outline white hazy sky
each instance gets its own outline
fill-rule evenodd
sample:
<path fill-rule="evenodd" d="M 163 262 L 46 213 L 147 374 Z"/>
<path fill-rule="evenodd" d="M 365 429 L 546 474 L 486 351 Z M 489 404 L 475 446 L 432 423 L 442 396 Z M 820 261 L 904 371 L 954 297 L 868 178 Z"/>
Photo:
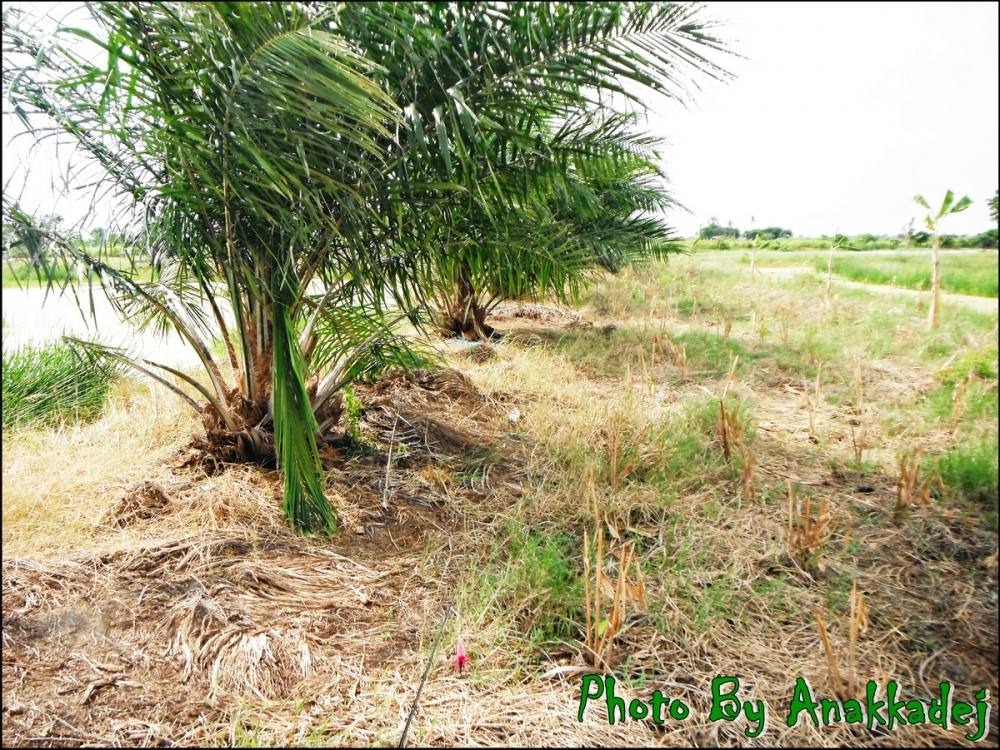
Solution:
<path fill-rule="evenodd" d="M 740 227 L 778 225 L 790 228 L 798 235 L 866 232 L 896 234 L 919 212 L 911 197 L 921 191 L 935 204 L 948 187 L 975 200 L 970 210 L 949 219 L 948 233 L 976 233 L 990 226 L 985 200 L 998 188 L 998 3 L 739 3 L 708 3 L 707 13 L 725 24 L 717 31 L 743 58 L 728 57 L 726 65 L 737 77 L 727 84 L 707 83 L 688 109 L 672 102 L 655 102 L 649 129 L 668 141 L 663 155 L 675 197 L 692 212 L 671 217 L 683 234 L 692 234 L 712 216 Z M 12 139 L 20 127 L 11 116 L 3 116 L 4 184 L 13 173 L 19 191 L 25 164 L 32 166 L 24 207 L 58 214 L 75 223 L 87 210 L 86 200 L 53 197 L 52 183 L 65 156 L 46 146 L 29 155 L 27 138 Z M 43 11 L 60 17 L 77 3 L 37 3 Z M 98 216 L 93 224 L 108 224 Z"/>
<path fill-rule="evenodd" d="M 998 187 L 998 3 L 739 3 L 708 3 L 708 12 L 726 25 L 717 32 L 747 59 L 730 59 L 727 66 L 738 78 L 724 85 L 706 85 L 690 109 L 662 103 L 651 118 L 652 130 L 669 141 L 664 160 L 675 196 L 693 213 L 674 217 L 674 223 L 687 235 L 714 216 L 738 227 L 781 225 L 802 236 L 842 232 L 896 234 L 919 212 L 912 195 L 923 192 L 934 206 L 948 188 L 975 200 L 966 212 L 949 218 L 945 232 L 974 234 L 991 226 L 985 201 Z"/>

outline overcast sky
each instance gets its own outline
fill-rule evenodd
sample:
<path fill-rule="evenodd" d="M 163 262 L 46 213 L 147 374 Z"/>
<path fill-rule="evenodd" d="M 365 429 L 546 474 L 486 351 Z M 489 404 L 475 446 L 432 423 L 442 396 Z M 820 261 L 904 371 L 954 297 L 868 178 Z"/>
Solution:
<path fill-rule="evenodd" d="M 985 201 L 998 188 L 998 3 L 709 3 L 707 11 L 727 24 L 719 30 L 746 59 L 730 59 L 729 68 L 738 77 L 728 84 L 706 86 L 690 110 L 671 104 L 661 105 L 651 121 L 653 131 L 670 141 L 664 160 L 676 197 L 693 212 L 673 220 L 687 235 L 714 216 L 737 227 L 782 225 L 801 235 L 869 232 L 895 234 L 919 211 L 911 196 L 921 191 L 935 206 L 948 188 L 975 200 L 967 212 L 949 218 L 945 232 L 974 234 L 991 226 Z"/>
<path fill-rule="evenodd" d="M 740 227 L 782 225 L 801 235 L 841 232 L 898 234 L 918 212 L 911 196 L 921 191 L 935 204 L 948 187 L 975 200 L 971 209 L 950 219 L 945 232 L 976 233 L 990 226 L 985 201 L 998 187 L 998 3 L 708 3 L 707 13 L 725 23 L 718 31 L 743 58 L 728 58 L 727 65 L 737 78 L 726 84 L 708 83 L 689 109 L 670 102 L 655 102 L 649 128 L 669 142 L 663 154 L 673 193 L 693 213 L 675 215 L 672 222 L 686 235 L 713 217 Z M 4 182 L 30 162 L 32 174 L 24 207 L 59 214 L 74 222 L 86 212 L 86 201 L 53 198 L 52 178 L 60 173 L 60 159 L 52 148 L 42 148 L 28 158 L 28 138 L 10 139 L 19 130 L 16 121 L 4 115 Z M 73 3 L 39 3 L 61 15 Z"/>

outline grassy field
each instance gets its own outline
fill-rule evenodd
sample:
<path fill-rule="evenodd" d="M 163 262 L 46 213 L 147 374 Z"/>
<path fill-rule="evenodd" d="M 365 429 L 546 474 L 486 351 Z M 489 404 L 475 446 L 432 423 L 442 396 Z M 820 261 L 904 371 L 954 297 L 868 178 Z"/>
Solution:
<path fill-rule="evenodd" d="M 930 289 L 929 252 L 918 253 L 876 257 L 866 257 L 855 254 L 851 256 L 841 255 L 833 260 L 833 273 L 853 280 L 877 284 L 885 284 L 923 290 Z M 944 291 L 962 294 L 996 297 L 998 293 L 998 259 L 995 250 L 969 255 L 944 255 L 941 262 L 942 275 L 941 284 Z M 826 272 L 826 260 L 815 260 L 816 271 Z"/>
<path fill-rule="evenodd" d="M 926 250 L 908 252 L 877 253 L 846 251 L 834 251 L 832 270 L 835 276 L 865 283 L 896 286 L 914 290 L 928 290 L 930 285 L 930 253 Z M 998 257 L 996 251 L 987 250 L 973 253 L 943 251 L 941 256 L 942 287 L 945 292 L 996 298 L 998 291 Z M 794 251 L 761 250 L 756 253 L 757 268 L 808 267 L 825 276 L 827 271 L 828 251 L 806 249 Z M 698 256 L 716 262 L 738 263 L 745 266 L 750 264 L 751 258 L 749 251 L 702 251 L 696 251 Z"/>
<path fill-rule="evenodd" d="M 19 259 L 12 259 L 2 263 L 2 286 L 6 288 L 27 287 L 43 285 L 47 283 L 45 275 L 30 265 L 27 261 Z M 127 270 L 133 273 L 138 280 L 149 280 L 156 277 L 151 265 L 145 264 L 134 266 L 124 257 L 114 256 L 102 259 L 107 265 L 120 270 Z M 53 281 L 57 284 L 74 283 L 81 279 L 86 282 L 87 276 L 86 271 L 82 271 L 82 278 L 76 268 L 61 264 L 53 267 L 52 272 Z"/>
<path fill-rule="evenodd" d="M 959 727 L 911 726 L 878 735 L 842 724 L 823 730 L 782 721 L 795 676 L 805 676 L 819 696 L 857 692 L 866 679 L 899 679 L 909 697 L 927 698 L 944 679 L 966 700 L 982 687 L 997 695 L 997 316 L 946 304 L 940 330 L 927 334 L 924 312 L 912 298 L 840 286 L 828 301 L 819 276 L 757 277 L 726 253 L 689 255 L 601 282 L 575 307 L 506 305 L 491 322 L 507 336 L 492 347 L 443 346 L 452 374 L 398 377 L 357 389 L 367 449 L 337 458 L 326 486 L 345 527 L 333 540 L 295 537 L 279 517 L 280 481 L 274 472 L 236 465 L 217 473 L 183 463 L 196 422 L 160 388 L 120 383 L 96 423 L 5 433 L 3 526 L 5 647 L 4 704 L 25 708 L 4 717 L 5 734 L 15 740 L 41 736 L 55 715 L 90 742 L 173 742 L 250 745 L 396 744 L 439 629 L 445 632 L 409 735 L 410 744 L 745 744 L 744 722 L 708 722 L 708 691 L 712 676 L 737 673 L 772 708 L 764 744 L 825 746 L 970 744 Z M 619 694 L 647 698 L 655 688 L 689 703 L 691 717 L 656 728 L 642 722 L 607 724 L 604 709 L 592 704 L 583 723 L 576 721 L 581 676 L 603 662 L 619 679 Z M 449 662 L 460 635 L 472 660 L 471 674 L 458 677 Z M 602 575 L 597 578 L 597 538 L 602 538 Z M 89 692 L 110 674 L 119 682 Z M 617 619 L 610 605 L 620 579 Z"/>

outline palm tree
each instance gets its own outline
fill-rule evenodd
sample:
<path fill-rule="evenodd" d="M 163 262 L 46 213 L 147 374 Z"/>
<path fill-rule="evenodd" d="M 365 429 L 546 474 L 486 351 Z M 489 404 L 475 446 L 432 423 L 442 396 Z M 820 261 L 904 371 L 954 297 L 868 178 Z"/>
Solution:
<path fill-rule="evenodd" d="M 424 286 L 436 292 L 440 325 L 447 333 L 482 339 L 493 332 L 484 321 L 491 305 L 508 298 L 551 292 L 561 296 L 578 287 L 583 275 L 597 267 L 612 268 L 645 255 L 672 249 L 665 224 L 643 213 L 664 208 L 670 200 L 648 177 L 656 175 L 654 139 L 630 129 L 636 117 L 614 113 L 612 103 L 643 106 L 639 93 L 643 87 L 666 96 L 686 97 L 685 81 L 696 71 L 721 77 L 722 70 L 703 55 L 721 47 L 698 18 L 699 6 L 667 3 L 499 3 L 423 4 L 371 2 L 349 4 L 337 21 L 368 56 L 382 62 L 377 77 L 400 104 L 407 118 L 401 139 L 401 169 L 430 183 L 449 181 L 462 187 L 446 204 L 433 207 L 432 243 L 437 247 Z M 628 169 L 634 170 L 631 201 L 603 205 L 590 185 L 599 171 L 612 172 L 624 186 Z M 609 217 L 599 228 L 592 214 L 617 210 L 617 223 Z"/>
<path fill-rule="evenodd" d="M 931 302 L 928 317 L 928 330 L 933 330 L 939 325 L 940 309 L 940 288 L 941 284 L 940 267 L 940 244 L 939 229 L 942 219 L 946 216 L 964 211 L 972 202 L 968 196 L 963 196 L 956 204 L 952 190 L 947 190 L 941 205 L 936 213 L 932 211 L 928 202 L 922 195 L 915 195 L 914 200 L 929 212 L 925 217 L 925 224 L 932 235 L 932 263 L 931 286 Z"/>
<path fill-rule="evenodd" d="M 650 3 L 465 3 L 119 3 L 88 5 L 100 32 L 67 28 L 44 43 L 4 11 L 4 58 L 21 62 L 4 70 L 5 96 L 27 127 L 42 136 L 49 128 L 71 138 L 101 169 L 100 188 L 123 196 L 142 220 L 122 241 L 121 251 L 133 256 L 150 253 L 163 269 L 158 279 L 146 283 L 105 263 L 100 253 L 37 224 L 5 193 L 4 220 L 36 233 L 60 256 L 84 264 L 126 320 L 176 330 L 194 348 L 204 368 L 204 379 L 107 347 L 89 345 L 93 353 L 127 363 L 176 392 L 202 415 L 208 446 L 224 459 L 276 464 L 284 473 L 285 515 L 297 530 L 335 529 L 336 521 L 324 494 L 320 448 L 340 419 L 342 389 L 356 379 L 396 363 L 413 364 L 416 353 L 391 331 L 393 322 L 408 317 L 419 325 L 441 278 L 442 258 L 457 245 L 437 242 L 450 234 L 464 244 L 458 221 L 474 214 L 480 238 L 493 247 L 497 233 L 523 231 L 509 217 L 528 218 L 557 185 L 569 182 L 568 150 L 584 148 L 583 130 L 560 151 L 558 139 L 537 137 L 614 95 L 636 101 L 627 81 L 666 93 L 675 92 L 678 68 L 720 72 L 700 51 L 720 48 L 705 32 L 696 6 Z M 220 364 L 210 351 L 213 337 L 224 342 L 227 362 Z M 600 140 L 590 148 L 597 155 L 608 149 Z"/>
<path fill-rule="evenodd" d="M 157 362 L 128 362 L 179 393 L 201 412 L 210 441 L 230 460 L 277 461 L 285 475 L 285 512 L 296 528 L 334 528 L 335 520 L 324 493 L 316 439 L 317 420 L 336 421 L 337 403 L 329 397 L 355 364 L 356 352 L 331 335 L 323 348 L 311 342 L 332 324 L 321 316 L 335 298 L 354 327 L 352 344 L 372 341 L 385 331 L 375 317 L 355 311 L 366 303 L 381 302 L 380 288 L 392 270 L 353 235 L 385 224 L 366 198 L 384 167 L 385 154 L 379 143 L 402 118 L 393 100 L 368 77 L 373 66 L 340 37 L 323 30 L 330 13 L 298 4 L 112 3 L 88 6 L 103 35 L 68 28 L 53 46 L 44 46 L 15 24 L 5 23 L 5 52 L 26 53 L 31 59 L 8 84 L 8 97 L 30 127 L 30 113 L 40 113 L 77 141 L 103 169 L 105 188 L 119 191 L 144 213 L 145 222 L 126 244 L 133 256 L 149 245 L 167 265 L 158 282 L 145 284 L 117 271 L 75 243 L 53 236 L 52 244 L 87 265 L 123 316 L 139 324 L 175 328 L 195 350 L 207 375 L 207 384 Z M 228 377 L 209 349 L 213 334 L 224 340 L 232 374 Z M 311 280 L 324 279 L 330 287 L 323 305 L 306 294 Z M 31 222 L 5 195 L 5 214 L 24 226 Z M 332 380 L 306 385 L 317 358 Z M 100 49 L 102 55 L 79 53 L 81 39 Z M 307 363 L 300 335 L 315 354 Z M 194 396 L 165 378 L 177 377 Z M 105 349 L 104 354 L 126 360 L 126 354 Z"/>
<path fill-rule="evenodd" d="M 579 154 L 558 184 L 541 198 L 526 202 L 500 216 L 489 217 L 480 211 L 467 210 L 442 242 L 450 251 L 437 257 L 438 324 L 443 333 L 474 339 L 490 338 L 495 332 L 485 319 L 498 302 L 550 293 L 561 299 L 573 297 L 588 277 L 600 271 L 618 272 L 622 267 L 680 249 L 662 218 L 653 214 L 671 205 L 670 197 L 662 190 L 662 173 L 654 162 L 655 154 L 629 150 L 610 140 L 606 154 Z"/>

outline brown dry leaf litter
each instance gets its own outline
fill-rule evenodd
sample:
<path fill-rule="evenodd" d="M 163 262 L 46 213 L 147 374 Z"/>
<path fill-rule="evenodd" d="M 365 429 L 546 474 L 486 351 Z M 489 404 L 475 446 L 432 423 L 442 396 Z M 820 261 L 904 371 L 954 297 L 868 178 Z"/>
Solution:
<path fill-rule="evenodd" d="M 424 633 L 433 630 L 453 595 L 448 582 L 457 575 L 451 533 L 470 510 L 502 493 L 506 503 L 516 497 L 517 463 L 504 448 L 499 405 L 457 372 L 437 371 L 395 376 L 363 389 L 365 430 L 379 446 L 394 441 L 398 458 L 387 474 L 373 469 L 380 456 L 344 458 L 331 473 L 330 497 L 347 512 L 348 530 L 329 541 L 293 536 L 280 517 L 280 485 L 274 472 L 236 465 L 214 476 L 176 466 L 158 478 L 129 485 L 98 522 L 109 530 L 127 529 L 135 538 L 126 549 L 45 563 L 24 557 L 3 560 L 3 677 L 5 742 L 49 745 L 227 743 L 258 725 L 248 715 L 296 716 L 301 724 L 277 743 L 314 732 L 333 737 L 345 729 L 353 742 L 382 743 L 397 738 L 425 654 Z M 452 487 L 435 475 L 436 466 L 465 464 L 472 453 L 487 470 L 479 483 Z M 381 696 L 385 678 L 391 681 L 391 711 Z"/>

